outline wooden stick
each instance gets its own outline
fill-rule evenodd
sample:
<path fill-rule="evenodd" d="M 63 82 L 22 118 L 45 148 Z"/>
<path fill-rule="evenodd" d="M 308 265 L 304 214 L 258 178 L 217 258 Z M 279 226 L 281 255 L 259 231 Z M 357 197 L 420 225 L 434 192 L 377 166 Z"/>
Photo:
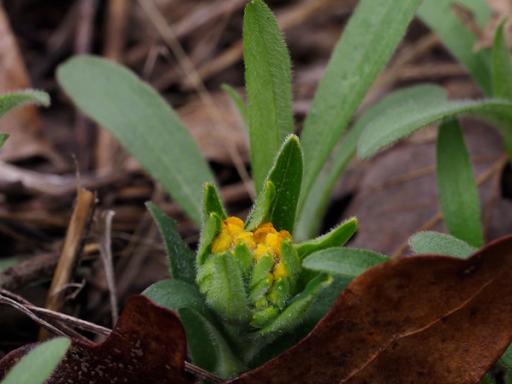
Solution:
<path fill-rule="evenodd" d="M 83 246 L 83 241 L 94 210 L 95 197 L 93 193 L 85 189 L 81 188 L 78 193 L 75 206 L 68 228 L 64 242 L 48 294 L 46 308 L 55 311 L 59 311 L 62 306 L 62 299 L 64 290 L 69 282 L 80 252 Z M 45 339 L 47 335 L 44 331 L 40 333 L 40 338 Z"/>

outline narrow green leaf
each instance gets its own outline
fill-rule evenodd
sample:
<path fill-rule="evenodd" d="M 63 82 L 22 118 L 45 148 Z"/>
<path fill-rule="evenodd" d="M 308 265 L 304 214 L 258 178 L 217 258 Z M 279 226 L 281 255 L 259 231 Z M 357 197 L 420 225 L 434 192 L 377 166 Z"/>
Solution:
<path fill-rule="evenodd" d="M 440 125 L 437 144 L 437 174 L 439 198 L 445 224 L 452 235 L 475 247 L 480 247 L 483 243 L 483 233 L 481 224 L 480 205 L 477 186 L 475 181 L 469 156 L 464 141 L 462 132 L 457 121 L 453 120 Z"/>
<path fill-rule="evenodd" d="M 255 230 L 259 225 L 265 222 L 270 221 L 270 213 L 273 206 L 274 201 L 276 197 L 276 188 L 272 181 L 266 181 L 263 190 L 259 193 L 257 198 L 248 216 L 245 227 L 246 227 L 246 230 L 251 231 Z"/>
<path fill-rule="evenodd" d="M 361 0 L 356 8 L 335 49 L 314 98 L 311 110 L 305 121 L 302 138 L 306 168 L 300 207 L 302 207 L 320 171 L 372 83 L 388 61 L 402 37 L 422 0 Z"/>
<path fill-rule="evenodd" d="M 312 270 L 339 276 L 351 279 L 356 277 L 375 265 L 383 263 L 389 259 L 387 256 L 370 250 L 340 247 L 335 247 L 313 253 L 306 258 L 303 263 L 303 267 Z"/>
<path fill-rule="evenodd" d="M 34 104 L 46 107 L 50 106 L 50 99 L 49 95 L 45 92 L 37 90 L 28 89 L 24 90 L 20 90 L 2 94 L 0 94 L 0 117 L 15 107 L 27 104 Z"/>
<path fill-rule="evenodd" d="M 356 122 L 350 130 L 340 141 L 334 150 L 329 160 L 322 171 L 306 200 L 297 222 L 294 237 L 299 240 L 309 239 L 315 236 L 318 232 L 330 200 L 332 195 L 332 192 L 339 180 L 341 175 L 355 154 L 359 138 L 365 127 L 373 120 L 389 109 L 392 109 L 411 99 L 428 95 L 431 97 L 444 97 L 444 92 L 442 88 L 434 85 L 427 84 L 423 84 L 400 89 L 389 94 L 366 110 Z"/>
<path fill-rule="evenodd" d="M 143 166 L 172 196 L 196 224 L 201 224 L 201 201 L 202 187 L 205 182 L 213 182 L 213 177 L 209 168 L 187 130 L 181 123 L 176 114 L 156 91 L 136 77 L 134 73 L 125 68 L 101 58 L 89 56 L 80 56 L 71 59 L 58 67 L 57 77 L 60 85 L 82 111 L 99 124 L 110 131 Z"/>
<path fill-rule="evenodd" d="M 168 216 L 155 204 L 147 201 L 146 206 L 158 226 L 159 230 L 164 241 L 166 251 L 169 261 L 170 273 L 171 277 L 192 283 L 195 283 L 195 257 L 194 253 L 182 239 L 177 229 L 176 222 Z"/>
<path fill-rule="evenodd" d="M 501 23 L 496 31 L 492 52 L 492 69 L 493 95 L 496 97 L 512 100 L 512 58 L 507 43 L 504 29 L 507 21 Z"/>
<path fill-rule="evenodd" d="M 417 254 L 440 254 L 465 259 L 477 251 L 477 249 L 464 241 L 450 235 L 432 231 L 423 231 L 415 234 L 409 238 L 409 247 Z"/>
<path fill-rule="evenodd" d="M 357 218 L 354 217 L 344 221 L 329 232 L 315 239 L 300 243 L 296 245 L 296 248 L 300 258 L 302 259 L 312 253 L 328 248 L 344 245 L 354 234 L 357 230 L 358 226 Z"/>
<path fill-rule="evenodd" d="M 226 212 L 221 199 L 219 196 L 217 189 L 215 185 L 211 183 L 206 183 L 204 187 L 203 208 L 203 214 L 206 219 L 212 213 L 216 213 L 221 219 L 225 219 L 227 216 Z"/>
<path fill-rule="evenodd" d="M 196 259 L 196 266 L 199 267 L 205 262 L 211 248 L 211 245 L 221 228 L 222 221 L 220 217 L 215 213 L 211 213 L 206 219 L 205 223 L 202 228 Z"/>
<path fill-rule="evenodd" d="M 421 128 L 431 124 L 458 116 L 469 115 L 481 118 L 499 126 L 512 119 L 512 102 L 498 99 L 485 99 L 477 101 L 448 101 L 444 98 L 432 99 L 428 97 L 423 98 L 419 97 L 393 109 L 386 111 L 367 125 L 359 140 L 358 147 L 358 155 L 363 158 L 367 158 L 375 154 L 382 149 L 407 136 Z"/>
<path fill-rule="evenodd" d="M 7 373 L 6 377 L 2 380 L 1 384 L 43 384 L 62 360 L 70 345 L 70 340 L 66 338 L 56 338 L 39 345 L 31 351 L 25 356 Z"/>
<path fill-rule="evenodd" d="M 192 308 L 200 312 L 205 312 L 207 308 L 203 298 L 196 286 L 187 282 L 175 279 L 166 279 L 153 284 L 145 290 L 144 289 L 143 294 L 155 302 L 156 304 L 174 311 L 184 308 Z"/>
<path fill-rule="evenodd" d="M 486 93 L 490 96 L 492 87 L 490 75 L 489 54 L 488 50 L 482 50 L 478 52 L 474 52 L 474 47 L 477 41 L 477 37 L 470 31 L 466 27 L 461 19 L 455 13 L 453 9 L 454 0 L 424 0 L 421 6 L 418 10 L 418 15 L 422 21 L 434 31 L 439 37 L 443 43 L 452 53 L 458 61 L 462 63 Z M 471 10 L 476 17 L 478 23 L 482 28 L 489 22 L 491 13 L 485 0 L 465 0 L 460 2 Z"/>
<path fill-rule="evenodd" d="M 219 330 L 214 326 L 210 320 L 197 311 L 191 308 L 181 308 L 179 313 L 186 332 L 188 348 L 192 358 L 192 362 L 202 368 L 214 373 L 224 379 L 228 379 L 237 375 L 245 369 L 241 361 L 238 359 L 226 340 Z"/>
<path fill-rule="evenodd" d="M 237 91 L 231 86 L 227 84 L 222 84 L 221 88 L 229 97 L 233 103 L 237 108 L 239 114 L 242 120 L 248 128 L 249 122 L 247 106 L 245 102 Z"/>
<path fill-rule="evenodd" d="M 301 185 L 303 169 L 303 157 L 298 137 L 294 135 L 290 135 L 285 141 L 276 157 L 274 164 L 265 181 L 265 188 L 263 192 L 263 197 L 259 195 L 246 226 L 249 230 L 253 229 L 264 221 L 270 221 L 279 230 L 287 230 L 292 233 L 294 225 Z M 272 185 L 275 189 L 275 196 L 271 200 L 272 194 Z"/>
<path fill-rule="evenodd" d="M 265 177 L 272 165 L 272 160 L 277 152 L 283 139 L 294 130 L 291 88 L 291 63 L 285 42 L 280 31 L 276 20 L 268 6 L 262 0 L 253 0 L 246 4 L 243 27 L 243 32 L 245 71 L 248 105 L 249 132 L 251 148 L 251 162 L 256 190 L 260 192 Z"/>

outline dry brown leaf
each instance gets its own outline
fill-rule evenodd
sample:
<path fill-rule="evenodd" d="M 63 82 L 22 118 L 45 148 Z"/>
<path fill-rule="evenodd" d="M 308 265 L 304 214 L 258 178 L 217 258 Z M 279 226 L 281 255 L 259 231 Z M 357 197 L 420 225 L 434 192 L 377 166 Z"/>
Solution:
<path fill-rule="evenodd" d="M 72 344 L 63 361 L 49 379 L 47 384 L 79 384 L 112 383 L 151 384 L 184 384 L 188 382 L 185 376 L 184 366 L 186 355 L 186 342 L 184 330 L 178 318 L 170 311 L 157 306 L 143 296 L 135 296 L 129 300 L 116 326 L 110 335 L 102 344 L 86 344 L 77 340 L 73 340 Z M 5 356 L 0 362 L 0 377 L 4 376 L 8 369 L 30 350 L 35 345 L 31 345 L 16 350 Z"/>
<path fill-rule="evenodd" d="M 428 255 L 398 259 L 375 267 L 354 280 L 340 297 L 327 315 L 304 340 L 275 359 L 231 382 L 231 384 L 281 383 L 312 384 L 358 383 L 385 384 L 477 384 L 512 341 L 512 283 L 512 236 L 489 245 L 468 260 Z"/>

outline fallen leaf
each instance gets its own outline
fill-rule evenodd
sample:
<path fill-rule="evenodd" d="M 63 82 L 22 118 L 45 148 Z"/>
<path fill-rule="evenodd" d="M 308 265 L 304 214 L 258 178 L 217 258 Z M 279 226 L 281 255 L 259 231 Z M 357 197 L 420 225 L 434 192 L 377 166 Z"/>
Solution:
<path fill-rule="evenodd" d="M 375 267 L 354 280 L 339 298 L 331 310 L 309 335 L 298 344 L 278 357 L 230 382 L 232 384 L 270 383 L 321 384 L 346 383 L 399 384 L 404 383 L 427 384 L 477 384 L 491 366 L 501 355 L 512 340 L 512 283 L 512 237 L 508 237 L 489 245 L 467 260 L 428 255 L 400 258 Z"/>
<path fill-rule="evenodd" d="M 107 383 L 156 384 L 179 384 L 188 382 L 185 376 L 184 366 L 186 355 L 186 344 L 185 333 L 180 321 L 173 313 L 166 309 L 157 306 L 141 295 L 130 298 L 115 328 L 105 341 L 99 344 L 87 343 L 74 339 L 70 348 L 63 361 L 49 379 L 47 384 L 96 384 Z M 7 370 L 35 345 L 29 345 L 13 351 L 0 360 L 0 378 L 4 376 Z"/>

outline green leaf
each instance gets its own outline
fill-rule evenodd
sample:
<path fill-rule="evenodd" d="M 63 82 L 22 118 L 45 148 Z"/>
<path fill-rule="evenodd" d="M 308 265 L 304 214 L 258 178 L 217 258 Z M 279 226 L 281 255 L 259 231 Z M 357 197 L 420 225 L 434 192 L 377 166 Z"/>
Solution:
<path fill-rule="evenodd" d="M 319 173 L 372 83 L 388 61 L 402 38 L 419 5 L 422 0 L 361 0 L 357 7 L 337 44 L 314 98 L 311 110 L 304 124 L 302 139 L 306 167 L 300 207 L 302 207 Z"/>
<path fill-rule="evenodd" d="M 358 221 L 356 217 L 346 220 L 329 232 L 315 239 L 300 243 L 296 245 L 296 248 L 300 258 L 302 259 L 312 253 L 328 248 L 344 245 L 354 234 L 357 230 L 358 226 Z"/>
<path fill-rule="evenodd" d="M 66 338 L 55 338 L 36 347 L 26 355 L 10 370 L 0 384 L 43 384 L 62 360 L 70 345 L 70 340 Z"/>
<path fill-rule="evenodd" d="M 417 254 L 440 254 L 465 259 L 477 251 L 477 249 L 464 241 L 450 235 L 432 231 L 423 231 L 415 234 L 409 238 L 409 247 Z"/>
<path fill-rule="evenodd" d="M 208 255 L 211 249 L 211 245 L 221 228 L 222 222 L 221 218 L 215 213 L 211 213 L 206 219 L 205 223 L 202 228 L 196 259 L 196 266 L 199 267 L 205 262 Z"/>
<path fill-rule="evenodd" d="M 207 308 L 203 298 L 196 286 L 187 282 L 175 279 L 166 279 L 153 284 L 144 291 L 143 294 L 155 302 L 156 304 L 174 311 L 184 308 L 192 308 L 200 312 L 205 312 Z"/>
<path fill-rule="evenodd" d="M 49 95 L 45 92 L 37 90 L 28 89 L 24 90 L 20 90 L 2 94 L 0 94 L 0 117 L 15 107 L 27 104 L 34 104 L 46 107 L 50 106 L 50 99 Z"/>
<path fill-rule="evenodd" d="M 138 79 L 134 73 L 125 68 L 101 58 L 89 56 L 80 56 L 71 59 L 58 67 L 57 76 L 59 83 L 72 100 L 85 114 L 110 131 L 142 165 L 172 196 L 196 224 L 201 224 L 201 209 L 202 187 L 205 182 L 213 182 L 213 177 L 209 168 L 187 130 L 179 120 L 176 114 L 156 91 L 147 84 Z"/>
<path fill-rule="evenodd" d="M 212 308 L 225 320 L 232 323 L 239 324 L 247 323 L 250 319 L 250 315 L 247 296 L 244 279 L 238 263 L 230 252 L 213 255 L 199 268 L 197 276 L 197 281 L 201 291 L 206 297 L 207 304 Z"/>
<path fill-rule="evenodd" d="M 418 11 L 418 15 L 422 21 L 434 31 L 439 37 L 443 43 L 452 53 L 458 61 L 464 65 L 473 77 L 487 94 L 491 94 L 492 85 L 490 76 L 489 53 L 486 49 L 475 53 L 474 48 L 478 38 L 470 31 L 466 27 L 463 22 L 453 11 L 453 0 L 424 0 Z M 490 19 L 490 11 L 488 6 L 484 0 L 465 0 L 460 2 L 471 10 L 476 17 L 478 24 L 482 27 L 486 25 Z"/>
<path fill-rule="evenodd" d="M 432 94 L 439 95 L 443 88 L 432 85 L 419 85 L 401 89 L 391 93 L 371 107 L 361 116 L 350 130 L 337 145 L 329 161 L 325 166 L 315 183 L 301 211 L 294 235 L 298 239 L 309 239 L 317 234 L 332 194 L 332 191 L 339 180 L 340 176 L 356 152 L 357 143 L 362 132 L 371 121 L 387 110 L 403 103 L 412 98 L 426 94 Z"/>
<path fill-rule="evenodd" d="M 386 111 L 417 97 L 421 97 L 426 94 L 445 95 L 441 87 L 428 84 L 423 84 L 400 89 L 389 94 L 365 111 L 349 131 L 336 146 L 328 162 L 322 171 L 306 200 L 297 222 L 294 237 L 297 239 L 309 239 L 317 234 L 331 198 L 333 190 L 339 180 L 341 175 L 355 154 L 359 138 L 365 127 L 374 119 Z"/>
<path fill-rule="evenodd" d="M 252 230 L 265 221 L 270 221 L 279 230 L 287 230 L 292 233 L 294 225 L 301 185 L 303 169 L 303 157 L 298 137 L 294 135 L 290 135 L 285 141 L 276 157 L 274 164 L 265 182 L 265 187 L 262 193 L 260 193 L 247 222 L 246 226 L 248 230 Z M 271 190 L 275 188 L 275 193 Z"/>
<path fill-rule="evenodd" d="M 233 87 L 228 84 L 222 84 L 221 87 L 223 91 L 227 94 L 233 103 L 236 107 L 242 120 L 248 128 L 249 124 L 248 112 L 246 104 L 242 98 L 239 94 Z"/>
<path fill-rule="evenodd" d="M 206 183 L 204 187 L 203 208 L 203 214 L 206 219 L 212 213 L 216 213 L 221 219 L 225 219 L 227 216 L 226 212 L 221 199 L 219 196 L 217 189 L 215 185 L 211 183 Z"/>
<path fill-rule="evenodd" d="M 266 181 L 263 190 L 259 193 L 255 202 L 249 214 L 246 222 L 245 227 L 247 231 L 252 231 L 256 229 L 259 225 L 265 222 L 270 221 L 270 213 L 273 206 L 274 201 L 276 197 L 276 188 L 272 181 Z"/>
<path fill-rule="evenodd" d="M 492 71 L 493 93 L 495 97 L 512 100 L 512 58 L 507 43 L 504 29 L 507 21 L 501 23 L 496 31 L 492 52 Z"/>
<path fill-rule="evenodd" d="M 368 124 L 360 138 L 358 145 L 358 155 L 363 158 L 368 158 L 384 148 L 422 128 L 430 124 L 460 116 L 469 115 L 481 118 L 499 126 L 503 123 L 512 119 L 512 102 L 498 99 L 485 99 L 477 101 L 448 101 L 444 98 L 432 98 L 430 94 L 426 97 L 419 97 L 385 112 Z"/>
<path fill-rule="evenodd" d="M 223 379 L 227 379 L 235 376 L 245 369 L 243 365 L 233 352 L 225 338 L 212 323 L 211 321 L 200 313 L 191 308 L 181 308 L 179 313 L 186 332 L 188 348 L 192 358 L 192 362 L 202 368 L 214 373 Z"/>
<path fill-rule="evenodd" d="M 356 277 L 375 265 L 383 263 L 389 259 L 387 256 L 370 250 L 340 247 L 335 247 L 316 252 L 306 257 L 303 263 L 303 267 L 312 270 L 339 276 L 351 279 Z"/>
<path fill-rule="evenodd" d="M 480 203 L 476 183 L 474 178 L 471 164 L 460 127 L 457 121 L 453 120 L 440 125 L 437 144 L 437 170 L 438 190 L 443 217 L 450 234 L 462 240 L 475 247 L 480 247 L 483 243 L 483 233 L 481 224 Z"/>
<path fill-rule="evenodd" d="M 193 252 L 183 240 L 178 232 L 175 220 L 166 215 L 157 205 L 151 202 L 147 202 L 146 206 L 158 226 L 159 230 L 164 241 L 166 251 L 169 261 L 170 273 L 171 277 L 192 283 L 195 281 L 195 256 Z"/>
<path fill-rule="evenodd" d="M 308 310 L 317 298 L 321 291 L 330 285 L 333 281 L 331 277 L 326 275 L 320 275 L 310 281 L 305 288 L 300 294 L 296 295 L 292 302 L 288 305 L 280 315 L 267 326 L 259 331 L 257 332 L 258 337 L 271 335 L 276 337 L 280 334 L 292 331 L 296 327 L 304 321 L 308 313 Z"/>
<path fill-rule="evenodd" d="M 272 161 L 279 148 L 282 141 L 287 135 L 293 132 L 294 127 L 291 88 L 291 63 L 285 42 L 280 31 L 276 20 L 268 6 L 262 0 L 253 0 L 246 4 L 243 27 L 243 38 L 246 86 L 247 90 L 249 131 L 251 150 L 251 163 L 256 190 L 260 192 L 265 177 L 272 165 Z"/>

